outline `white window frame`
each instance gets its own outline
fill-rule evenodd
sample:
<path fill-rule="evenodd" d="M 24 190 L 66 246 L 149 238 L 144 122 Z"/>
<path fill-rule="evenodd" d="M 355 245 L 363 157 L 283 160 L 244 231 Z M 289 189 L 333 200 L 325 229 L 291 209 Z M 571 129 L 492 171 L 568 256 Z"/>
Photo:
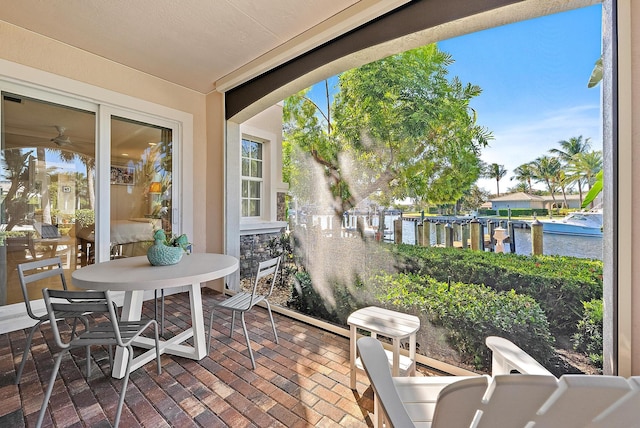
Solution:
<path fill-rule="evenodd" d="M 240 172 L 241 176 L 241 192 L 244 181 L 252 182 L 256 182 L 260 183 L 260 193 L 258 198 L 252 198 L 249 191 L 249 194 L 246 198 L 241 194 L 240 199 L 241 204 L 240 211 L 241 214 L 244 219 L 261 219 L 265 216 L 263 214 L 265 211 L 265 194 L 270 195 L 270 193 L 266 192 L 265 177 L 266 168 L 270 167 L 265 162 L 265 157 L 269 148 L 269 142 L 255 137 L 246 135 L 242 137 L 240 154 L 241 158 L 241 168 Z M 255 159 L 261 161 L 260 177 L 247 176 L 243 175 L 242 166 L 244 159 L 253 160 L 253 158 L 244 158 L 242 147 L 244 141 L 261 145 L 261 159 Z M 248 215 L 244 216 L 242 206 L 245 200 L 259 200 L 259 212 L 257 216 Z"/>

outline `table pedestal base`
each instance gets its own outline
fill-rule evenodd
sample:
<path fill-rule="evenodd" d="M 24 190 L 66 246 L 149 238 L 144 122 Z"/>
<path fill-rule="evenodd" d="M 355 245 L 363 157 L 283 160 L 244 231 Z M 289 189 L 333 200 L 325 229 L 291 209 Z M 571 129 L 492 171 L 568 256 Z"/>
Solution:
<path fill-rule="evenodd" d="M 200 283 L 189 285 L 189 290 L 191 313 L 191 328 L 167 340 L 160 340 L 160 355 L 165 353 L 195 360 L 199 360 L 205 357 L 207 353 L 205 336 Z M 126 291 L 121 317 L 122 321 L 138 321 L 142 310 L 143 296 L 143 291 Z M 142 337 L 134 342 L 134 346 L 150 349 L 132 360 L 130 371 L 132 371 L 155 359 L 155 341 L 151 338 Z M 117 347 L 112 373 L 113 378 L 120 378 L 124 377 L 128 355 L 126 349 Z M 193 337 L 194 346 L 183 344 L 186 340 Z"/>

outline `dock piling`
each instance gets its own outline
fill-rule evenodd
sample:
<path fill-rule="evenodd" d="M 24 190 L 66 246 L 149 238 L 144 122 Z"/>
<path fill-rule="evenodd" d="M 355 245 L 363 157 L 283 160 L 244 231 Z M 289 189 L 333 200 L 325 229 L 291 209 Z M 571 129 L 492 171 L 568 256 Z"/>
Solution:
<path fill-rule="evenodd" d="M 447 248 L 451 248 L 453 247 L 454 237 L 453 238 L 454 233 L 453 226 L 449 223 L 447 223 L 444 228 L 445 236 L 445 247 Z"/>
<path fill-rule="evenodd" d="M 402 222 L 403 222 L 402 218 L 400 218 L 395 220 L 394 221 L 393 225 L 394 229 L 394 240 L 395 244 L 401 244 L 402 242 Z"/>
<path fill-rule="evenodd" d="M 531 233 L 532 251 L 532 255 L 543 255 L 543 224 L 535 217 L 531 225 Z"/>
<path fill-rule="evenodd" d="M 510 252 L 515 254 L 516 252 L 516 244 L 515 231 L 514 224 L 512 221 L 508 221 L 507 225 L 509 238 L 510 248 Z"/>

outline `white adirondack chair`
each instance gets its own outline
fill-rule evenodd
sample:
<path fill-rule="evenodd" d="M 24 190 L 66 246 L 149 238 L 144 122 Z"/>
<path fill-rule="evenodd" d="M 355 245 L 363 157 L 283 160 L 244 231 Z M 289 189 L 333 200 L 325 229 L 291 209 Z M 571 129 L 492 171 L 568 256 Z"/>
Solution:
<path fill-rule="evenodd" d="M 553 375 L 549 371 L 527 353 L 507 339 L 495 336 L 488 336 L 485 341 L 486 345 L 492 352 L 492 361 L 491 366 L 492 372 L 492 376 L 503 374 L 509 374 L 513 371 L 523 374 Z"/>
<path fill-rule="evenodd" d="M 365 337 L 358 340 L 357 345 L 363 365 L 374 390 L 377 414 L 374 422 L 380 427 L 420 427 L 443 428 L 472 427 L 481 428 L 508 427 L 523 427 L 527 428 L 550 427 L 574 428 L 583 427 L 638 427 L 640 420 L 640 377 L 626 378 L 614 376 L 578 375 L 565 375 L 558 379 L 548 373 L 538 374 L 498 374 L 492 377 L 486 376 L 460 377 L 456 376 L 432 377 L 392 378 L 382 344 L 374 339 Z M 529 358 L 519 355 L 517 359 L 525 360 Z"/>

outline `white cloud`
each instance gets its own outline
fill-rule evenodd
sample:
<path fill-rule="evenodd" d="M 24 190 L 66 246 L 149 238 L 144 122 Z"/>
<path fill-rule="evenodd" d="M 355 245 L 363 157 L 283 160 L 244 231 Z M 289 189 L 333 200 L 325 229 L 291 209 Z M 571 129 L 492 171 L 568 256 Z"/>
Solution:
<path fill-rule="evenodd" d="M 501 193 L 516 184 L 509 179 L 513 174 L 513 169 L 548 153 L 550 148 L 559 148 L 558 142 L 574 137 L 591 138 L 592 150 L 600 150 L 602 146 L 602 134 L 600 108 L 596 105 L 585 105 L 572 108 L 537 114 L 533 113 L 527 119 L 516 122 L 511 122 L 509 117 L 495 118 L 497 122 L 494 126 L 490 125 L 484 125 L 493 131 L 494 139 L 490 141 L 490 146 L 482 150 L 481 159 L 488 164 L 497 163 L 505 166 L 508 171 L 507 175 L 500 182 L 500 189 Z M 496 188 L 495 179 L 480 179 L 477 184 L 495 194 Z"/>

